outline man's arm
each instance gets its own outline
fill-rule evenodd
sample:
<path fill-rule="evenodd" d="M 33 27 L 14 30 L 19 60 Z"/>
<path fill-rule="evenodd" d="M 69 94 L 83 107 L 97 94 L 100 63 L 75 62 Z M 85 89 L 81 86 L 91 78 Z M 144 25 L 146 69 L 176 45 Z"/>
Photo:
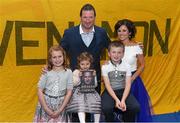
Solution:
<path fill-rule="evenodd" d="M 108 48 L 109 44 L 111 41 L 106 31 L 105 32 L 104 36 L 105 40 L 104 38 L 105 43 L 105 47 Z"/>
<path fill-rule="evenodd" d="M 68 39 L 69 41 L 69 36 L 72 36 L 67 32 L 69 31 L 65 30 L 62 38 L 61 39 L 60 44 L 64 49 L 67 53 L 68 50 L 69 48 Z"/>

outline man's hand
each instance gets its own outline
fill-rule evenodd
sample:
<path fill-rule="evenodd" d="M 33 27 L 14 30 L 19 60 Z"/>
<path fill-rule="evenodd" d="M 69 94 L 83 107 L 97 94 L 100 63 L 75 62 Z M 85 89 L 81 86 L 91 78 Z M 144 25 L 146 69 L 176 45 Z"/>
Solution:
<path fill-rule="evenodd" d="M 42 69 L 41 73 L 44 74 L 46 74 L 48 70 L 48 68 L 46 64 Z"/>

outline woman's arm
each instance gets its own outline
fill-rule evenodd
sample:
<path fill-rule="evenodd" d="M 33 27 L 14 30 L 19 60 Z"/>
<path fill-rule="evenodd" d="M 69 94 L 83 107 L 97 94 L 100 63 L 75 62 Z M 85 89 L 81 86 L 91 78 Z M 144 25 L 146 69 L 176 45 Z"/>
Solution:
<path fill-rule="evenodd" d="M 133 74 L 131 78 L 133 82 L 143 71 L 145 66 L 145 62 L 143 54 L 138 54 L 137 57 L 138 64 L 137 69 L 137 71 Z"/>

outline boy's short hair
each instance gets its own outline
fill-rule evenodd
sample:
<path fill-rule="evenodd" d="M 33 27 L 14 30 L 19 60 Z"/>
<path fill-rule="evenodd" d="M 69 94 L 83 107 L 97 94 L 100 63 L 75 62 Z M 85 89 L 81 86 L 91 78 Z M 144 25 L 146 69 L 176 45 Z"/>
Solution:
<path fill-rule="evenodd" d="M 108 52 L 110 52 L 111 48 L 114 47 L 121 47 L 123 50 L 124 53 L 125 48 L 124 44 L 119 41 L 113 41 L 109 44 L 108 48 Z"/>

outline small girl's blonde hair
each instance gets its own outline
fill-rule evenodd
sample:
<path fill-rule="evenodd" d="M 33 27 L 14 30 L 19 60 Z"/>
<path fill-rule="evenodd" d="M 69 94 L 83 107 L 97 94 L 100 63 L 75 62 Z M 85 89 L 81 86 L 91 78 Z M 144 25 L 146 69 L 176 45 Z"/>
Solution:
<path fill-rule="evenodd" d="M 91 64 L 92 65 L 93 61 L 93 57 L 90 53 L 86 52 L 84 52 L 80 54 L 77 58 L 78 69 L 80 69 L 80 62 L 84 60 L 88 60 Z M 92 67 L 93 66 L 91 66 L 91 67 Z"/>

